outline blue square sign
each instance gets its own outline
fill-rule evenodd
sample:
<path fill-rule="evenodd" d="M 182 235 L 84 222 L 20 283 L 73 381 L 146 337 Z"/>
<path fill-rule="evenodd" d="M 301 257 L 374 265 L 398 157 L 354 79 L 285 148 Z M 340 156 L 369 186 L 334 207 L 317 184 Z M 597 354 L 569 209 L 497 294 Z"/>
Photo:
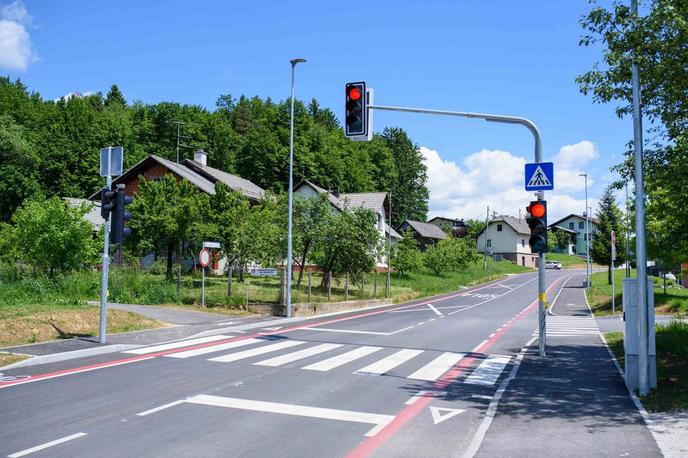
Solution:
<path fill-rule="evenodd" d="M 541 162 L 539 163 L 529 163 L 525 164 L 525 191 L 533 191 L 554 190 L 553 162 Z"/>

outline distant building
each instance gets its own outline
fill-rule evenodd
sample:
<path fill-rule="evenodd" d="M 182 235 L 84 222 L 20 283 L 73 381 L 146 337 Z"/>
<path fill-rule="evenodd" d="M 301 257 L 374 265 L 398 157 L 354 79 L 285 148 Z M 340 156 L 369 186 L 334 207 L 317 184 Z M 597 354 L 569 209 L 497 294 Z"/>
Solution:
<path fill-rule="evenodd" d="M 408 231 L 412 233 L 414 238 L 418 242 L 419 250 L 424 251 L 428 245 L 433 245 L 439 241 L 448 238 L 447 234 L 438 226 L 434 224 L 421 222 L 420 221 L 406 220 L 400 225 L 400 231 L 404 232 Z"/>
<path fill-rule="evenodd" d="M 400 241 L 403 237 L 387 224 L 387 220 L 390 209 L 390 203 L 388 193 L 384 192 L 360 193 L 333 193 L 309 181 L 304 179 L 294 189 L 294 195 L 308 197 L 325 194 L 334 211 L 343 211 L 347 209 L 364 208 L 372 210 L 376 215 L 376 227 L 379 232 L 381 237 L 386 238 L 390 236 L 393 242 Z M 377 265 L 378 269 L 387 269 L 387 256 L 385 252 L 378 260 Z"/>
<path fill-rule="evenodd" d="M 508 216 L 497 216 L 491 220 L 487 226 L 477 234 L 477 251 L 484 254 L 487 247 L 487 254 L 492 254 L 495 259 L 506 259 L 519 265 L 530 267 L 537 267 L 538 255 L 531 252 L 528 240 L 530 236 L 530 229 L 524 219 Z"/>
<path fill-rule="evenodd" d="M 575 255 L 576 243 L 576 231 L 559 226 L 554 226 L 550 225 L 549 228 L 552 233 L 555 233 L 559 231 L 566 233 L 568 237 L 568 245 L 564 248 L 558 248 L 553 249 L 553 252 L 558 253 L 571 255 Z M 550 233 L 550 237 L 552 236 Z"/>
<path fill-rule="evenodd" d="M 464 222 L 462 219 L 454 219 L 443 217 L 438 216 L 429 220 L 428 223 L 435 225 L 441 228 L 444 232 L 451 230 L 454 236 L 459 237 L 463 237 L 468 234 L 468 232 Z"/>
<path fill-rule="evenodd" d="M 573 249 L 571 254 L 584 255 L 586 254 L 586 243 L 587 239 L 586 228 L 586 219 L 584 215 L 571 214 L 549 225 L 549 229 L 553 229 L 559 227 L 563 228 L 569 231 L 573 231 L 572 238 Z M 591 217 L 589 230 L 591 237 L 591 242 L 595 235 L 599 221 L 597 218 Z"/>
<path fill-rule="evenodd" d="M 84 215 L 84 219 L 91 224 L 94 236 L 98 233 L 100 229 L 104 224 L 104 220 L 101 215 L 101 206 L 100 202 L 93 202 L 87 199 L 66 197 L 62 199 L 67 202 L 72 207 L 78 207 L 84 204 L 88 204 L 92 206 L 90 210 Z"/>

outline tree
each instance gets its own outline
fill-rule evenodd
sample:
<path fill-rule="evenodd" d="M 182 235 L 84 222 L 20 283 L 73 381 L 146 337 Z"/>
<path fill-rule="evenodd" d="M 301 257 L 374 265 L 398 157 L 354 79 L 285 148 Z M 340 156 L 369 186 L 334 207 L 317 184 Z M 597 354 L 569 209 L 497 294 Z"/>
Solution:
<path fill-rule="evenodd" d="M 380 254 L 382 247 L 381 238 L 376 226 L 376 216 L 372 210 L 361 208 L 348 210 L 337 213 L 332 219 L 331 223 L 327 225 L 323 237 L 327 242 L 322 244 L 318 252 L 314 253 L 314 260 L 326 273 L 331 271 L 336 273 L 347 272 L 355 277 L 361 273 L 369 272 L 374 268 L 376 260 Z M 321 285 L 325 289 L 328 285 L 328 275 L 324 275 Z"/>
<path fill-rule="evenodd" d="M 478 255 L 474 246 L 465 238 L 458 238 L 451 236 L 427 248 L 423 257 L 423 261 L 426 267 L 433 272 L 436 276 L 440 276 L 444 271 L 465 269 L 468 265 L 477 261 Z"/>
<path fill-rule="evenodd" d="M 93 236 L 92 225 L 83 217 L 91 209 L 91 204 L 73 207 L 55 196 L 46 200 L 28 200 L 12 215 L 12 226 L 3 227 L 3 236 L 8 237 L 16 250 L 15 255 L 24 262 L 48 273 L 52 277 L 56 269 L 65 272 L 95 263 L 98 258 L 98 248 Z"/>
<path fill-rule="evenodd" d="M 568 249 L 571 240 L 569 234 L 561 230 L 555 229 L 548 229 L 548 250 L 554 252 L 561 252 L 565 251 L 568 255 L 567 247 Z"/>
<path fill-rule="evenodd" d="M 322 243 L 328 243 L 324 236 L 328 225 L 331 224 L 333 216 L 333 209 L 325 194 L 320 194 L 311 198 L 295 197 L 293 204 L 293 257 L 300 267 L 296 286 L 300 286 L 308 257 L 312 249 L 317 248 Z"/>
<path fill-rule="evenodd" d="M 464 221 L 467 232 L 467 238 L 472 240 L 476 240 L 478 235 L 486 226 L 485 220 L 468 219 Z"/>
<path fill-rule="evenodd" d="M 24 128 L 18 125 L 8 116 L 0 116 L 0 221 L 8 221 L 15 210 L 25 199 L 43 193 L 38 180 L 39 174 L 39 160 L 32 146 L 26 138 L 26 132 Z"/>
<path fill-rule="evenodd" d="M 411 231 L 408 230 L 403 233 L 403 239 L 395 245 L 393 252 L 392 265 L 397 272 L 404 276 L 409 272 L 416 271 L 422 267 L 423 263 L 423 257 L 421 252 L 419 251 L 418 244 Z"/>
<path fill-rule="evenodd" d="M 648 254 L 653 258 L 669 261 L 688 259 L 688 233 L 685 229 L 685 223 L 688 219 L 688 206 L 684 205 L 688 198 L 688 132 L 688 78 L 686 78 L 688 38 L 688 2 L 681 0 L 651 0 L 644 3 L 645 16 L 634 18 L 626 2 L 615 2 L 609 9 L 596 5 L 581 22 L 585 33 L 580 42 L 583 46 L 600 45 L 604 46 L 602 63 L 595 64 L 593 69 L 576 78 L 582 93 L 591 94 L 595 103 L 617 103 L 616 114 L 621 117 L 632 114 L 631 63 L 635 56 L 640 71 L 643 116 L 650 121 L 650 132 L 653 142 L 645 152 L 644 163 L 645 190 L 647 197 Z M 626 161 L 616 167 L 626 184 L 634 178 L 633 154 L 630 148 L 626 151 Z"/>
<path fill-rule="evenodd" d="M 421 221 L 425 221 L 427 217 L 429 192 L 426 186 L 427 178 L 427 169 L 423 162 L 423 158 L 417 145 L 412 142 L 404 130 L 399 128 L 386 128 L 382 135 L 391 151 L 396 165 L 396 175 L 392 190 L 393 208 L 392 215 L 392 226 L 397 227 L 404 221 L 408 219 Z"/>
<path fill-rule="evenodd" d="M 110 89 L 108 93 L 104 102 L 106 106 L 117 105 L 124 107 L 127 105 L 126 100 L 117 85 L 113 84 Z"/>
<path fill-rule="evenodd" d="M 617 244 L 616 256 L 614 260 L 614 264 L 624 261 L 624 250 L 619 248 L 623 246 L 623 242 L 625 235 L 623 224 L 623 216 L 615 201 L 612 187 L 608 186 L 601 197 L 598 210 L 595 216 L 599 219 L 596 232 L 593 237 L 590 249 L 590 254 L 594 262 L 599 264 L 608 266 L 608 283 L 611 284 L 612 279 L 611 277 L 614 266 L 611 261 L 611 234 L 613 230 L 616 234 Z"/>

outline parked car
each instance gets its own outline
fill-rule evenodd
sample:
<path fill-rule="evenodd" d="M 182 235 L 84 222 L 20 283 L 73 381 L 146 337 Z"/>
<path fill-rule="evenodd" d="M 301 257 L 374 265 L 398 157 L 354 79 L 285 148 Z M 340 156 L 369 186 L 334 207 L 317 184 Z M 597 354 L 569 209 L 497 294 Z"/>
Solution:
<path fill-rule="evenodd" d="M 548 269 L 553 269 L 558 270 L 562 269 L 562 266 L 560 262 L 556 261 L 546 261 L 545 268 Z"/>

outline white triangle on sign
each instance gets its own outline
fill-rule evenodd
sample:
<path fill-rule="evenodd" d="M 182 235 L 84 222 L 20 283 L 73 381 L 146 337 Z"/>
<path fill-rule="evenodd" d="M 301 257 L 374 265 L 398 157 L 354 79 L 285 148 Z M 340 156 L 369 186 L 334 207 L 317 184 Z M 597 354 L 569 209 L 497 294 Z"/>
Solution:
<path fill-rule="evenodd" d="M 540 166 L 538 165 L 531 177 L 528 183 L 527 187 L 538 187 L 551 186 L 551 182 Z"/>
<path fill-rule="evenodd" d="M 431 412 L 434 424 L 438 424 L 461 413 L 466 411 L 463 409 L 459 409 L 443 408 L 430 406 L 429 408 Z"/>

